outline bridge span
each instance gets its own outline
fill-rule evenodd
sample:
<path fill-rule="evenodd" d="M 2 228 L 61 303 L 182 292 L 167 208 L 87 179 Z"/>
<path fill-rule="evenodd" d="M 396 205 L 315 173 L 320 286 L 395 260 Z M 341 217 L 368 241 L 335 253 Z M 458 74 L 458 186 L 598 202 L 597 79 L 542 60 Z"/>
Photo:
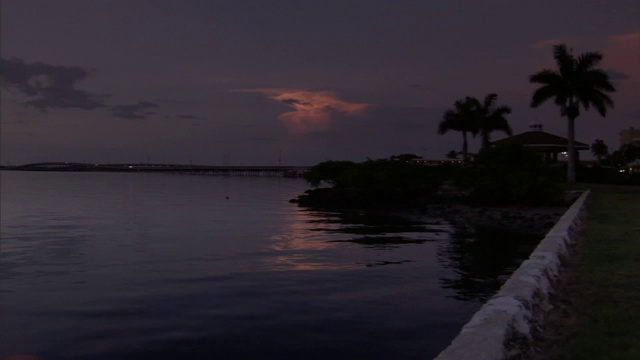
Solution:
<path fill-rule="evenodd" d="M 4 166 L 1 170 L 26 171 L 57 171 L 80 172 L 138 172 L 175 173 L 201 175 L 251 176 L 269 176 L 300 177 L 311 168 L 307 166 L 219 166 L 197 165 L 171 164 L 151 164 L 133 163 L 111 164 L 96 164 L 65 162 L 41 162 L 15 166 Z"/>

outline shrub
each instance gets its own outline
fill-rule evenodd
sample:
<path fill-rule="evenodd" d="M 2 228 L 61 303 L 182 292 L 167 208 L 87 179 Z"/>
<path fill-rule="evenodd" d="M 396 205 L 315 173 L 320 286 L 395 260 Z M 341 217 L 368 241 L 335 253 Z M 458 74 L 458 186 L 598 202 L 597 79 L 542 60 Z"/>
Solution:
<path fill-rule="evenodd" d="M 347 161 L 331 161 L 323 162 L 310 169 L 304 177 L 310 184 L 316 187 L 324 182 L 337 189 L 368 193 L 423 194 L 435 192 L 444 180 L 445 172 L 441 169 L 416 163 L 411 161 L 382 159 L 380 160 L 369 160 L 362 163 L 355 163 Z"/>
<path fill-rule="evenodd" d="M 324 182 L 333 187 L 345 187 L 349 182 L 349 177 L 351 173 L 357 165 L 356 163 L 349 161 L 326 161 L 316 165 L 304 174 L 304 179 L 314 187 L 318 187 Z"/>
<path fill-rule="evenodd" d="M 640 185 L 640 174 L 636 173 L 629 174 L 625 172 L 621 173 L 619 168 L 615 167 L 599 166 L 590 167 L 578 166 L 577 171 L 578 178 L 581 182 L 605 184 L 630 185 Z"/>
<path fill-rule="evenodd" d="M 540 205 L 553 204 L 562 202 L 563 196 L 563 190 L 556 172 L 545 163 L 541 154 L 525 147 L 518 145 L 514 146 L 502 146 L 483 149 L 472 164 L 462 170 L 458 177 L 457 182 L 460 186 L 469 190 L 473 200 L 482 205 L 494 205 L 517 204 Z"/>

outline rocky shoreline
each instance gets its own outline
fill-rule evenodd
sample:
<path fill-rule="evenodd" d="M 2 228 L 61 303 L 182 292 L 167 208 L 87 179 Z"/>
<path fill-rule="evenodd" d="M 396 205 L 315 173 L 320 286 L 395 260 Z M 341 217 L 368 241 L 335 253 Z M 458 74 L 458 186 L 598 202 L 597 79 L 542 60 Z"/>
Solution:
<path fill-rule="evenodd" d="M 392 193 L 368 195 L 330 189 L 313 189 L 290 201 L 304 207 L 330 209 L 363 209 L 372 210 L 417 212 L 428 216 L 442 218 L 459 229 L 468 228 L 471 233 L 473 228 L 482 227 L 500 228 L 513 231 L 539 234 L 543 236 L 560 218 L 572 203 L 580 196 L 581 192 L 567 192 L 563 203 L 550 206 L 526 206 L 520 205 L 498 206 L 482 206 L 469 203 L 466 197 L 457 194 L 453 195 L 449 194 L 428 197 L 412 196 L 403 196 L 399 197 Z"/>

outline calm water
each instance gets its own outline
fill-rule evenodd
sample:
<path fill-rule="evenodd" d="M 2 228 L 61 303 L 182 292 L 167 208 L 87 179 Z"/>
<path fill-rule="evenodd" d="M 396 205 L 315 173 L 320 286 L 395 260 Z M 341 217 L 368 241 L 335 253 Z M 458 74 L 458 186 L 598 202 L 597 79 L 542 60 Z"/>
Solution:
<path fill-rule="evenodd" d="M 43 359 L 391 359 L 428 359 L 437 356 L 502 279 L 516 264 L 517 246 L 497 257 L 495 249 L 468 249 L 467 243 L 482 243 L 480 234 L 462 236 L 443 219 L 406 214 L 312 211 L 287 202 L 309 187 L 301 179 L 104 173 L 10 172 L 1 172 L 0 325 L 0 354 L 34 354 Z M 494 240 L 509 239 L 505 234 L 488 234 Z"/>

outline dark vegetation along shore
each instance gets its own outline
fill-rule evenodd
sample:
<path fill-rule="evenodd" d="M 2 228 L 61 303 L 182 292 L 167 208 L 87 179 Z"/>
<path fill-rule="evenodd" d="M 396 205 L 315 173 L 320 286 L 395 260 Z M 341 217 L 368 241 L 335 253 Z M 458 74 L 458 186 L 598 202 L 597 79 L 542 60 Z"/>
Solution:
<path fill-rule="evenodd" d="M 311 168 L 303 177 L 315 188 L 293 200 L 303 206 L 352 208 L 363 207 L 418 207 L 426 202 L 430 204 L 463 204 L 481 206 L 509 206 L 514 205 L 537 206 L 566 206 L 561 173 L 544 162 L 543 158 L 534 151 L 521 146 L 506 146 L 485 149 L 471 162 L 461 166 L 449 165 L 429 166 L 397 156 L 389 159 L 369 160 L 362 163 L 356 163 L 348 161 L 326 161 Z"/>
<path fill-rule="evenodd" d="M 428 218 L 446 222 L 453 230 L 451 241 L 441 255 L 452 266 L 459 269 L 460 278 L 442 279 L 443 287 L 455 289 L 458 297 L 465 300 L 485 301 L 492 296 L 565 212 L 568 206 L 580 194 L 576 192 L 566 193 L 557 176 L 558 171 L 545 163 L 539 154 L 522 147 L 488 148 L 468 164 L 428 166 L 411 160 L 410 156 L 395 156 L 388 159 L 370 160 L 360 163 L 344 161 L 329 161 L 318 164 L 303 176 L 314 187 L 291 201 L 306 209 L 331 211 L 340 210 L 342 214 L 361 214 L 368 217 L 389 214 L 409 219 Z M 368 234 L 349 241 L 362 243 L 368 246 L 385 246 L 409 243 L 413 240 L 399 236 L 389 236 L 393 229 L 380 234 Z"/>
<path fill-rule="evenodd" d="M 482 151 L 474 161 L 463 166 L 451 165 L 426 166 L 399 155 L 388 159 L 370 160 L 360 163 L 345 161 L 326 161 L 315 166 L 303 176 L 314 187 L 291 201 L 305 207 L 343 209 L 408 210 L 442 217 L 460 229 L 470 225 L 502 228 L 544 235 L 552 226 L 575 197 L 572 193 L 565 193 L 562 183 L 562 172 L 547 165 L 539 154 L 520 146 L 499 148 L 488 148 Z"/>

